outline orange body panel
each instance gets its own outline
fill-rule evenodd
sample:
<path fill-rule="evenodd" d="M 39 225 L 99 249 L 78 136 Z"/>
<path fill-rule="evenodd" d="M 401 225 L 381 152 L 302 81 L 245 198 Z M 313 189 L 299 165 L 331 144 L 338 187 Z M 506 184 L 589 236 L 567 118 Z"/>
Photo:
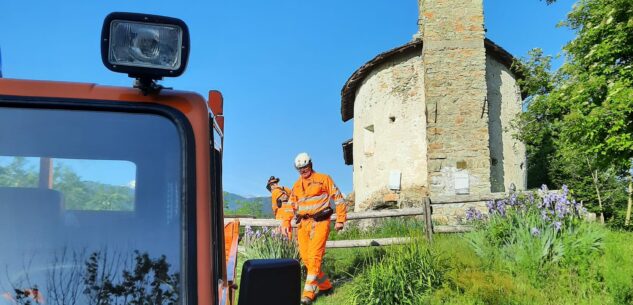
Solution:
<path fill-rule="evenodd" d="M 226 293 L 222 293 L 222 297 L 219 305 L 234 304 L 234 298 L 235 292 L 233 288 L 238 283 L 235 283 L 236 279 L 236 273 L 238 254 L 239 230 L 239 221 L 235 220 L 226 225 L 224 229 L 225 233 L 225 251 L 227 266 L 226 265 L 227 273 L 226 282 L 229 286 L 220 288 L 225 290 Z"/>
<path fill-rule="evenodd" d="M 191 124 L 194 133 L 195 143 L 196 172 L 197 248 L 197 285 L 198 305 L 211 305 L 214 299 L 212 288 L 213 276 L 210 239 L 212 235 L 210 223 L 210 182 L 209 125 L 209 115 L 206 100 L 196 93 L 170 90 L 164 90 L 158 95 L 151 95 L 145 96 L 137 89 L 120 87 L 101 86 L 94 84 L 4 79 L 0 79 L 0 95 L 11 96 L 97 100 L 160 104 L 174 108 L 184 114 Z"/>
<path fill-rule="evenodd" d="M 223 104 L 224 102 L 222 94 L 218 91 L 212 89 L 209 93 L 209 99 L 208 103 L 210 108 L 214 115 L 216 121 L 222 133 L 224 133 L 224 121 Z"/>

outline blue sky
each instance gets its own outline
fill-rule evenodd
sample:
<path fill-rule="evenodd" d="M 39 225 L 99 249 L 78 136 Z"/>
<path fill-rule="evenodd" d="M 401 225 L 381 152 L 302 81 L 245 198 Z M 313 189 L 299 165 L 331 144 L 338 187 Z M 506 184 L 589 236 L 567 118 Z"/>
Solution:
<path fill-rule="evenodd" d="M 313 1 L 279 0 L 205 1 L 123 0 L 100 1 L 72 0 L 58 1 L 33 0 L 29 1 L 4 1 L 0 6 L 0 41 L 4 77 L 81 82 L 92 82 L 106 85 L 131 86 L 131 81 L 126 75 L 110 72 L 101 64 L 99 39 L 103 18 L 112 11 L 141 12 L 181 18 L 189 25 L 192 48 L 188 68 L 184 75 L 175 79 L 166 79 L 162 84 L 181 90 L 195 91 L 205 96 L 212 88 L 224 93 L 226 123 L 224 173 L 224 186 L 226 190 L 244 195 L 266 195 L 265 182 L 270 175 L 280 176 L 283 184 L 290 185 L 298 177 L 291 163 L 298 152 L 307 151 L 313 156 L 316 170 L 330 174 L 345 193 L 352 191 L 352 168 L 343 164 L 341 143 L 352 136 L 352 122 L 342 123 L 340 115 L 340 90 L 347 79 L 356 69 L 379 53 L 408 42 L 417 29 L 417 0 L 329 0 Z M 524 57 L 531 48 L 540 47 L 547 54 L 558 54 L 563 45 L 574 36 L 566 28 L 555 28 L 570 9 L 574 0 L 561 0 L 550 6 L 539 0 L 484 0 L 487 36 L 517 57 Z"/>

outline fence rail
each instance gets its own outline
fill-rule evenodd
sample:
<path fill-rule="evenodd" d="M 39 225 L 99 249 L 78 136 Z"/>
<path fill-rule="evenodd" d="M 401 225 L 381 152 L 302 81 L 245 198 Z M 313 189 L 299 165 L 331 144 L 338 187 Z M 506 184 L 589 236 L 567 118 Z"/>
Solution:
<path fill-rule="evenodd" d="M 425 227 L 424 233 L 428 241 L 432 243 L 432 235 L 435 233 L 462 233 L 472 231 L 474 227 L 465 225 L 441 225 L 433 226 L 431 219 L 431 206 L 429 198 L 424 201 L 424 206 L 419 208 L 412 208 L 394 209 L 371 211 L 348 213 L 346 218 L 349 220 L 371 219 L 393 217 L 416 216 L 422 215 L 424 219 Z M 362 240 L 347 240 L 327 241 L 326 248 L 349 248 L 379 246 L 394 245 L 407 243 L 412 240 L 408 237 L 394 237 L 392 238 L 364 239 Z M 277 227 L 281 225 L 281 221 L 274 219 L 263 219 L 227 217 L 223 220 L 227 224 L 235 220 L 239 221 L 240 226 L 265 227 Z M 330 219 L 335 220 L 337 215 L 333 215 Z M 292 223 L 293 227 L 297 225 Z"/>
<path fill-rule="evenodd" d="M 347 220 L 375 219 L 376 218 L 394 217 L 413 216 L 424 215 L 424 208 L 407 208 L 403 209 L 395 209 L 372 211 L 349 213 L 347 215 Z M 230 217 L 226 217 L 224 221 L 226 224 L 235 220 L 239 220 L 242 226 L 272 227 L 277 227 L 282 223 L 278 220 L 274 219 L 258 219 L 252 218 Z M 335 213 L 331 218 L 331 220 L 336 220 L 336 215 Z"/>

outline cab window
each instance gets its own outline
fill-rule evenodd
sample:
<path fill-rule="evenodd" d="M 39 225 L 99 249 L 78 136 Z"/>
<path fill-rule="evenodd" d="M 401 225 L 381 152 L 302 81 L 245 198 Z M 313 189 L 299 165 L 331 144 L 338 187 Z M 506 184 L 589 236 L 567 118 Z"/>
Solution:
<path fill-rule="evenodd" d="M 135 208 L 136 164 L 123 160 L 100 160 L 7 156 L 0 156 L 0 187 L 20 187 L 53 189 L 64 194 L 63 210 L 88 211 L 109 211 L 132 212 Z"/>
<path fill-rule="evenodd" d="M 183 229 L 187 224 L 184 216 L 183 175 L 183 139 L 176 124 L 169 118 L 156 114 L 77 110 L 25 108 L 0 108 L 0 244 L 0 271 L 0 304 L 181 304 L 183 299 L 185 248 Z"/>

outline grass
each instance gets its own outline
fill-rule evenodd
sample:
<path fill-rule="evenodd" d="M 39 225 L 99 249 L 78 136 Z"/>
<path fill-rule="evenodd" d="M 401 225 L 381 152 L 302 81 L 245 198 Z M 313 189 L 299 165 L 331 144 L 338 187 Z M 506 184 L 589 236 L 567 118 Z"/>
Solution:
<path fill-rule="evenodd" d="M 591 261 L 583 265 L 576 264 L 564 267 L 554 267 L 544 274 L 539 283 L 534 283 L 528 270 L 514 269 L 499 261 L 487 262 L 477 255 L 468 240 L 468 234 L 436 235 L 434 244 L 430 246 L 423 241 L 418 242 L 421 249 L 427 249 L 442 259 L 442 283 L 430 289 L 415 289 L 409 294 L 410 300 L 406 302 L 387 302 L 383 304 L 467 304 L 471 305 L 488 304 L 605 304 L 622 305 L 633 304 L 633 233 L 606 231 L 603 254 L 593 257 Z M 402 264 L 402 250 L 408 246 L 392 246 L 380 248 L 346 249 L 329 250 L 327 259 L 324 263 L 325 270 L 335 280 L 336 291 L 333 295 L 319 298 L 315 304 L 373 304 L 365 300 L 354 300 L 355 293 L 360 286 L 366 293 L 368 288 L 360 283 L 376 280 L 376 287 L 384 287 L 406 277 L 390 271 L 394 264 Z M 416 267 L 415 273 L 426 272 L 420 267 Z M 402 283 L 411 283 L 411 279 Z"/>
<path fill-rule="evenodd" d="M 380 220 L 376 220 L 377 224 L 372 226 L 370 229 L 364 229 L 359 227 L 358 223 L 349 223 L 344 231 L 338 232 L 332 231 L 329 236 L 329 240 L 350 240 L 376 238 L 400 237 L 407 236 L 424 231 L 424 222 L 413 217 L 403 217 L 401 218 L 388 218 Z"/>
<path fill-rule="evenodd" d="M 507 237 L 506 227 L 497 227 L 498 233 L 479 231 L 463 234 L 435 234 L 433 245 L 428 245 L 424 239 L 418 239 L 414 244 L 382 247 L 343 249 L 328 249 L 324 258 L 323 269 L 334 282 L 335 292 L 331 295 L 317 298 L 315 305 L 341 304 L 360 305 L 383 304 L 434 305 L 453 304 L 457 305 L 564 304 L 633 305 L 633 233 L 612 231 L 598 225 L 580 226 L 576 234 L 561 240 L 559 247 L 544 247 L 538 238 L 531 239 L 533 235 L 523 236 L 520 244 L 514 244 L 515 238 L 506 239 L 511 244 L 489 243 L 484 242 L 498 235 Z M 384 221 L 379 225 L 366 232 L 354 225 L 339 233 L 332 233 L 331 238 L 335 240 L 411 236 L 418 238 L 423 230 L 423 222 L 410 218 L 401 220 L 393 218 Z M 534 249 L 555 249 L 554 255 L 536 255 Z M 597 234 L 601 237 L 599 247 L 586 253 L 586 249 L 594 249 L 592 234 Z M 585 234 L 590 242 L 585 246 L 579 234 Z"/>
<path fill-rule="evenodd" d="M 344 282 L 339 285 L 335 285 L 335 289 L 334 293 L 330 295 L 325 297 L 321 297 L 317 298 L 313 305 L 343 305 L 347 304 L 352 295 L 352 286 L 350 282 Z"/>
<path fill-rule="evenodd" d="M 361 273 L 371 264 L 380 261 L 390 249 L 395 248 L 399 246 L 391 246 L 393 247 L 373 248 L 332 249 L 327 250 L 323 265 L 323 270 L 332 280 L 335 287 L 334 293 L 326 297 L 317 298 L 315 305 L 334 305 L 345 304 L 352 297 L 352 283 L 356 277 Z"/>

